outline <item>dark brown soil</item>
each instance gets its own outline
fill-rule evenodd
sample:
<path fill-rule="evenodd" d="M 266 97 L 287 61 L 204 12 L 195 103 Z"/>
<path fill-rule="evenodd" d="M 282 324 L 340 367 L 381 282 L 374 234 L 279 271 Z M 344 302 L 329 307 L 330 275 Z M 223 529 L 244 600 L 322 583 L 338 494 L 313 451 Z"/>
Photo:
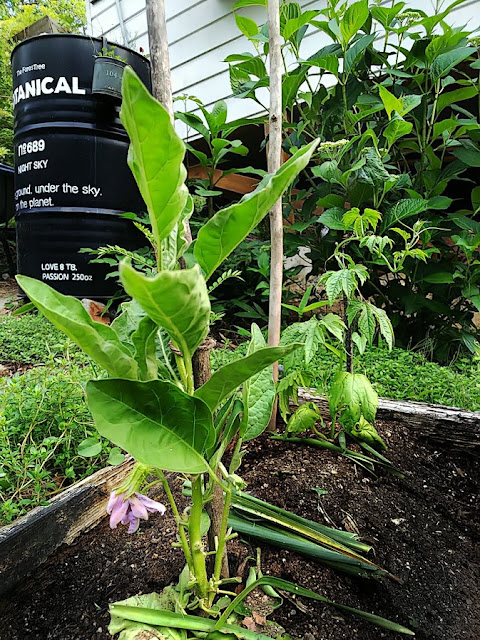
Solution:
<path fill-rule="evenodd" d="M 357 531 L 375 547 L 377 562 L 403 580 L 403 585 L 387 579 L 368 581 L 339 574 L 289 552 L 262 547 L 262 569 L 264 573 L 284 578 L 314 590 L 336 601 L 382 615 L 414 629 L 419 640 L 476 640 L 480 639 L 479 557 L 477 548 L 480 525 L 478 515 L 478 458 L 433 448 L 429 443 L 414 438 L 405 428 L 386 423 L 378 428 L 389 446 L 389 456 L 405 473 L 405 479 L 398 479 L 380 471 L 377 478 L 368 476 L 348 461 L 329 452 L 290 446 L 263 438 L 251 444 L 241 471 L 252 494 L 324 523 Z M 175 580 L 182 567 L 181 554 L 170 547 L 175 535 L 172 517 L 151 518 L 136 535 L 128 536 L 121 529 L 111 532 L 106 521 L 94 530 L 81 536 L 75 545 L 65 548 L 0 603 L 0 640 L 103 640 L 108 638 L 108 603 L 142 592 L 158 591 Z M 288 598 L 274 617 L 293 638 L 308 640 L 374 640 L 400 637 L 325 606 L 305 600 L 298 604 Z M 237 540 L 233 545 L 230 563 L 235 567 L 253 550 Z M 327 490 L 328 494 L 319 496 L 313 487 Z"/>

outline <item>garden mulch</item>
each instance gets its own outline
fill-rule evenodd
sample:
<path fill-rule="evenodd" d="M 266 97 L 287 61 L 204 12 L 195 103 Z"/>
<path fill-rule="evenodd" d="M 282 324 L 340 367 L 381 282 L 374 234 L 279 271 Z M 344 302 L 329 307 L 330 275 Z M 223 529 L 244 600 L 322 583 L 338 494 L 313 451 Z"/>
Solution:
<path fill-rule="evenodd" d="M 480 520 L 478 514 L 479 457 L 437 448 L 429 442 L 415 437 L 404 427 L 388 423 L 377 425 L 389 447 L 388 456 L 406 475 L 401 480 L 379 470 L 377 478 L 365 473 L 350 462 L 327 451 L 296 447 L 262 437 L 251 443 L 240 470 L 252 494 L 320 522 L 355 531 L 375 547 L 374 559 L 401 580 L 402 584 L 385 578 L 366 580 L 340 574 L 290 552 L 261 546 L 262 571 L 314 590 L 338 602 L 379 614 L 414 629 L 419 640 L 477 640 L 480 636 L 480 598 L 478 589 Z M 120 528 L 111 532 L 106 521 L 92 531 L 84 534 L 71 547 L 65 547 L 0 602 L 0 639 L 6 640 L 107 640 L 108 603 L 139 593 L 149 593 L 175 581 L 182 566 L 181 554 L 170 546 L 176 535 L 173 519 L 169 516 L 152 518 L 132 537 Z M 342 612 L 304 599 L 298 603 L 287 594 L 283 607 L 273 616 L 295 640 L 374 640 L 400 637 Z M 249 555 L 255 555 L 256 543 L 233 542 L 230 564 L 235 571 Z M 328 491 L 319 496 L 314 487 Z"/>

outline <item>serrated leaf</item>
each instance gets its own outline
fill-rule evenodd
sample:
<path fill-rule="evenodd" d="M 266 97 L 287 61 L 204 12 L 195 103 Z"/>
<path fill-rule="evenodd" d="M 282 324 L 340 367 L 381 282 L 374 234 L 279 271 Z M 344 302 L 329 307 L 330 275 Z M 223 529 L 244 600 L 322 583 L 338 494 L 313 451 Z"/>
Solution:
<path fill-rule="evenodd" d="M 357 321 L 360 334 L 363 336 L 370 345 L 373 343 L 373 339 L 375 335 L 376 324 L 374 315 L 370 306 L 369 305 L 365 305 Z"/>
<path fill-rule="evenodd" d="M 246 441 L 257 437 L 264 431 L 268 424 L 271 416 L 275 399 L 275 385 L 271 368 L 266 367 L 253 375 L 244 382 L 242 398 L 243 398 L 244 413 L 240 430 L 240 436 Z M 251 329 L 251 338 L 247 353 L 247 357 L 266 347 L 266 342 L 260 329 L 256 324 L 252 324 Z"/>
<path fill-rule="evenodd" d="M 367 20 L 369 13 L 368 4 L 367 0 L 361 0 L 352 4 L 346 10 L 340 23 L 340 30 L 342 38 L 344 44 L 348 44 L 353 37 L 358 33 Z"/>
<path fill-rule="evenodd" d="M 320 279 L 325 283 L 325 287 L 328 299 L 332 302 L 336 301 L 340 297 L 344 294 L 349 298 L 353 295 L 357 286 L 357 280 L 353 271 L 349 269 L 342 269 L 332 272 L 328 272 Z"/>
<path fill-rule="evenodd" d="M 320 345 L 324 342 L 323 336 L 319 328 L 319 323 L 315 316 L 304 324 L 305 332 L 304 336 L 305 338 L 305 364 L 308 364 L 316 354 Z"/>
<path fill-rule="evenodd" d="M 413 127 L 413 124 L 404 120 L 401 116 L 395 115 L 384 130 L 383 134 L 391 147 L 397 140 L 398 140 L 411 132 Z"/>
<path fill-rule="evenodd" d="M 400 200 L 387 210 L 383 218 L 381 228 L 382 232 L 388 229 L 393 225 L 396 224 L 400 221 L 416 215 L 428 209 L 428 200 L 415 198 L 411 199 L 404 199 Z"/>
<path fill-rule="evenodd" d="M 126 451 L 142 464 L 166 470 L 183 473 L 200 473 L 208 470 L 208 466 L 203 457 L 203 452 L 212 445 L 215 437 L 212 415 L 206 404 L 200 399 L 185 393 L 172 383 L 158 380 L 147 382 L 138 382 L 116 379 L 89 381 L 87 385 L 88 404 L 99 433 Z"/>
<path fill-rule="evenodd" d="M 365 335 L 361 335 L 357 332 L 353 332 L 352 335 L 352 342 L 356 345 L 360 355 L 363 355 L 366 349 L 367 343 L 367 338 Z"/>
<path fill-rule="evenodd" d="M 365 303 L 359 300 L 354 300 L 350 301 L 347 307 L 346 312 L 348 326 L 351 326 L 356 317 L 359 312 L 361 312 L 365 305 Z"/>
<path fill-rule="evenodd" d="M 320 12 L 315 10 L 311 10 L 309 11 L 304 11 L 300 16 L 288 19 L 285 23 L 281 30 L 281 34 L 285 41 L 290 40 L 292 36 L 300 29 L 304 26 L 309 24 L 312 19 L 316 17 Z"/>
<path fill-rule="evenodd" d="M 330 390 L 329 405 L 331 415 L 333 420 L 343 409 L 348 409 L 354 421 L 357 422 L 363 415 L 368 422 L 374 423 L 378 404 L 378 396 L 368 379 L 362 374 L 353 374 L 346 372 L 340 372 L 335 378 Z"/>
<path fill-rule="evenodd" d="M 344 337 L 345 325 L 342 319 L 337 314 L 333 313 L 329 313 L 319 319 L 318 323 L 323 327 L 340 342 L 342 342 Z"/>
<path fill-rule="evenodd" d="M 393 346 L 394 336 L 393 326 L 392 325 L 385 310 L 379 308 L 369 303 L 369 308 L 370 308 L 378 323 L 379 329 L 382 336 L 385 340 L 387 344 L 389 349 L 391 350 Z"/>
<path fill-rule="evenodd" d="M 330 229 L 337 230 L 345 231 L 345 225 L 343 221 L 343 217 L 345 212 L 345 208 L 336 207 L 332 207 L 319 216 L 318 221 Z"/>
<path fill-rule="evenodd" d="M 238 28 L 247 38 L 249 38 L 258 34 L 259 30 L 258 26 L 255 21 L 250 18 L 235 13 L 235 21 Z"/>

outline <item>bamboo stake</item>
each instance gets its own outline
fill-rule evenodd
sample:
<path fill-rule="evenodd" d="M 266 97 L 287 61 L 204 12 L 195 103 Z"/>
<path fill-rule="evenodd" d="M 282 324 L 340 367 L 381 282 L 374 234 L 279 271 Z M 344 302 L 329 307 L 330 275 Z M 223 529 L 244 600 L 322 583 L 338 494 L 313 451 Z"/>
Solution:
<path fill-rule="evenodd" d="M 279 0 L 268 0 L 269 50 L 270 78 L 270 98 L 269 139 L 267 165 L 269 173 L 274 173 L 280 168 L 282 155 L 282 63 L 280 39 L 280 13 Z M 283 277 L 283 230 L 282 199 L 280 198 L 270 211 L 271 258 L 268 340 L 270 346 L 278 345 L 280 338 L 282 285 Z M 270 428 L 275 427 L 277 409 L 275 404 L 270 422 Z M 278 378 L 278 362 L 273 364 L 273 377 L 276 382 Z"/>

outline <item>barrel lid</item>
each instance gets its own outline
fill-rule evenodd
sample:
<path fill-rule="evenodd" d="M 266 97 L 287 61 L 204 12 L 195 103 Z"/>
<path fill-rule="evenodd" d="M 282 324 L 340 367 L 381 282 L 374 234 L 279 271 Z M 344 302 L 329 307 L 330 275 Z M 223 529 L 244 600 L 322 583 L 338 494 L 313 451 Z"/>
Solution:
<path fill-rule="evenodd" d="M 13 175 L 14 171 L 14 168 L 11 166 L 0 162 L 0 170 L 1 172 L 12 173 Z"/>
<path fill-rule="evenodd" d="M 79 34 L 63 33 L 45 33 L 43 34 L 37 35 L 27 38 L 16 45 L 12 51 L 10 58 L 12 59 L 16 51 L 20 48 L 36 40 L 48 38 L 62 39 L 67 38 L 76 38 L 98 43 L 102 46 L 104 41 L 102 38 L 98 38 L 91 36 L 87 36 Z M 150 59 L 136 51 L 122 44 L 108 40 L 107 43 L 115 47 L 130 53 L 139 58 L 150 66 Z"/>

